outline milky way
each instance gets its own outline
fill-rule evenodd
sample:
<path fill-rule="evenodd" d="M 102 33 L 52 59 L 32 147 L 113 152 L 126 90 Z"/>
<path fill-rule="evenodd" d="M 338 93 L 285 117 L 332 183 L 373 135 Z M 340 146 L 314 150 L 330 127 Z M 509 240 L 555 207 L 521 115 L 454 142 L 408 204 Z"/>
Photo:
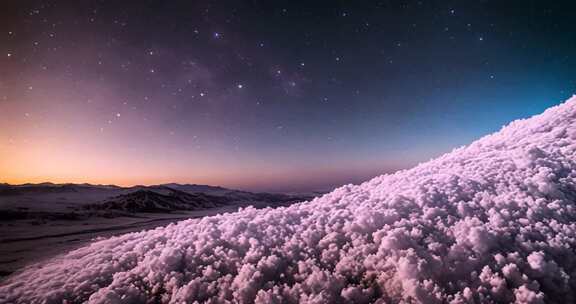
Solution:
<path fill-rule="evenodd" d="M 364 179 L 377 174 L 411 166 L 496 129 L 506 121 L 534 114 L 574 93 L 576 60 L 576 27 L 569 2 L 485 1 L 379 1 L 360 3 L 328 1 L 235 1 L 6 1 L 0 15 L 0 181 L 17 183 L 42 181 L 141 184 L 165 182 L 205 183 L 259 190 L 310 190 Z"/>

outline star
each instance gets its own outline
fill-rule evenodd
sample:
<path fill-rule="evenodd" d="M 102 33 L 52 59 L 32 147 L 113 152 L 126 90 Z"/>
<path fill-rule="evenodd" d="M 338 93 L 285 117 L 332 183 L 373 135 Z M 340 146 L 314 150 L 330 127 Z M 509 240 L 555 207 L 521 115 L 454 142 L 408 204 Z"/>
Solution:
<path fill-rule="evenodd" d="M 238 84 L 237 87 L 238 89 L 242 89 L 243 87 L 243 85 L 242 84 Z"/>

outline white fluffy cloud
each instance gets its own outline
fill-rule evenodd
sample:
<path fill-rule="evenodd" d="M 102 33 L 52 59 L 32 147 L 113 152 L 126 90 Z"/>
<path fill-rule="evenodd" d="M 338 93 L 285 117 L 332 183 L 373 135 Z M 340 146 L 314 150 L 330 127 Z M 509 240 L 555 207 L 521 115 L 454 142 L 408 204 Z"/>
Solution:
<path fill-rule="evenodd" d="M 576 301 L 576 136 L 576 97 L 563 104 L 530 119 L 516 121 L 498 132 L 415 168 L 377 177 L 358 186 L 346 185 L 317 199 L 283 208 L 258 210 L 250 208 L 233 213 L 185 221 L 149 231 L 128 234 L 99 241 L 29 269 L 12 277 L 0 287 L 0 303 L 59 303 L 63 301 L 97 303 L 138 303 L 147 301 L 166 303 L 367 303 L 570 303 Z"/>

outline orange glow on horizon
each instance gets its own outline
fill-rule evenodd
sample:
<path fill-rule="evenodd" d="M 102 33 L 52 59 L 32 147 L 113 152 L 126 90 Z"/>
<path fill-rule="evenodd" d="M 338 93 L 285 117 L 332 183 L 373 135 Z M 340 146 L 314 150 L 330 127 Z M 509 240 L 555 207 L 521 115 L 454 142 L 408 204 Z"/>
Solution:
<path fill-rule="evenodd" d="M 258 146 L 237 150 L 228 143 L 219 141 L 220 135 L 217 130 L 207 130 L 200 141 L 194 136 L 184 134 L 177 138 L 170 137 L 165 127 L 157 122 L 141 125 L 136 114 L 124 114 L 105 129 L 87 119 L 100 115 L 102 121 L 107 121 L 109 114 L 95 114 L 83 107 L 73 105 L 61 109 L 52 107 L 52 103 L 64 97 L 43 95 L 40 87 L 34 89 L 41 94 L 0 104 L 0 114 L 11 119 L 0 121 L 0 181 L 12 184 L 39 183 L 45 182 L 62 183 L 112 184 L 121 186 L 148 185 L 167 183 L 180 183 L 203 184 L 250 190 L 324 188 L 328 185 L 338 185 L 354 181 L 359 181 L 384 173 L 391 172 L 406 166 L 407 160 L 394 161 L 390 159 L 384 164 L 381 159 L 356 158 L 344 160 L 313 152 L 285 147 L 281 146 L 277 150 L 269 151 Z"/>

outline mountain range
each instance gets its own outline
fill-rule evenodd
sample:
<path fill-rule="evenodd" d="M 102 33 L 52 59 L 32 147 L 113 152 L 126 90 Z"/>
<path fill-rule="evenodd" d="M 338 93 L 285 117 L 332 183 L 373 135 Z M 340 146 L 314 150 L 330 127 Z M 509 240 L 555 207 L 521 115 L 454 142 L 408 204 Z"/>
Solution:
<path fill-rule="evenodd" d="M 0 184 L 0 219 L 5 220 L 13 220 L 30 218 L 71 219 L 89 216 L 120 216 L 129 213 L 151 212 L 160 213 L 166 213 L 181 210 L 197 210 L 235 204 L 263 207 L 283 206 L 291 203 L 310 199 L 312 195 L 291 195 L 276 193 L 258 193 L 224 188 L 216 186 L 189 184 L 179 184 L 173 183 L 160 185 L 123 187 L 112 185 L 66 184 L 41 183 L 16 185 Z"/>

